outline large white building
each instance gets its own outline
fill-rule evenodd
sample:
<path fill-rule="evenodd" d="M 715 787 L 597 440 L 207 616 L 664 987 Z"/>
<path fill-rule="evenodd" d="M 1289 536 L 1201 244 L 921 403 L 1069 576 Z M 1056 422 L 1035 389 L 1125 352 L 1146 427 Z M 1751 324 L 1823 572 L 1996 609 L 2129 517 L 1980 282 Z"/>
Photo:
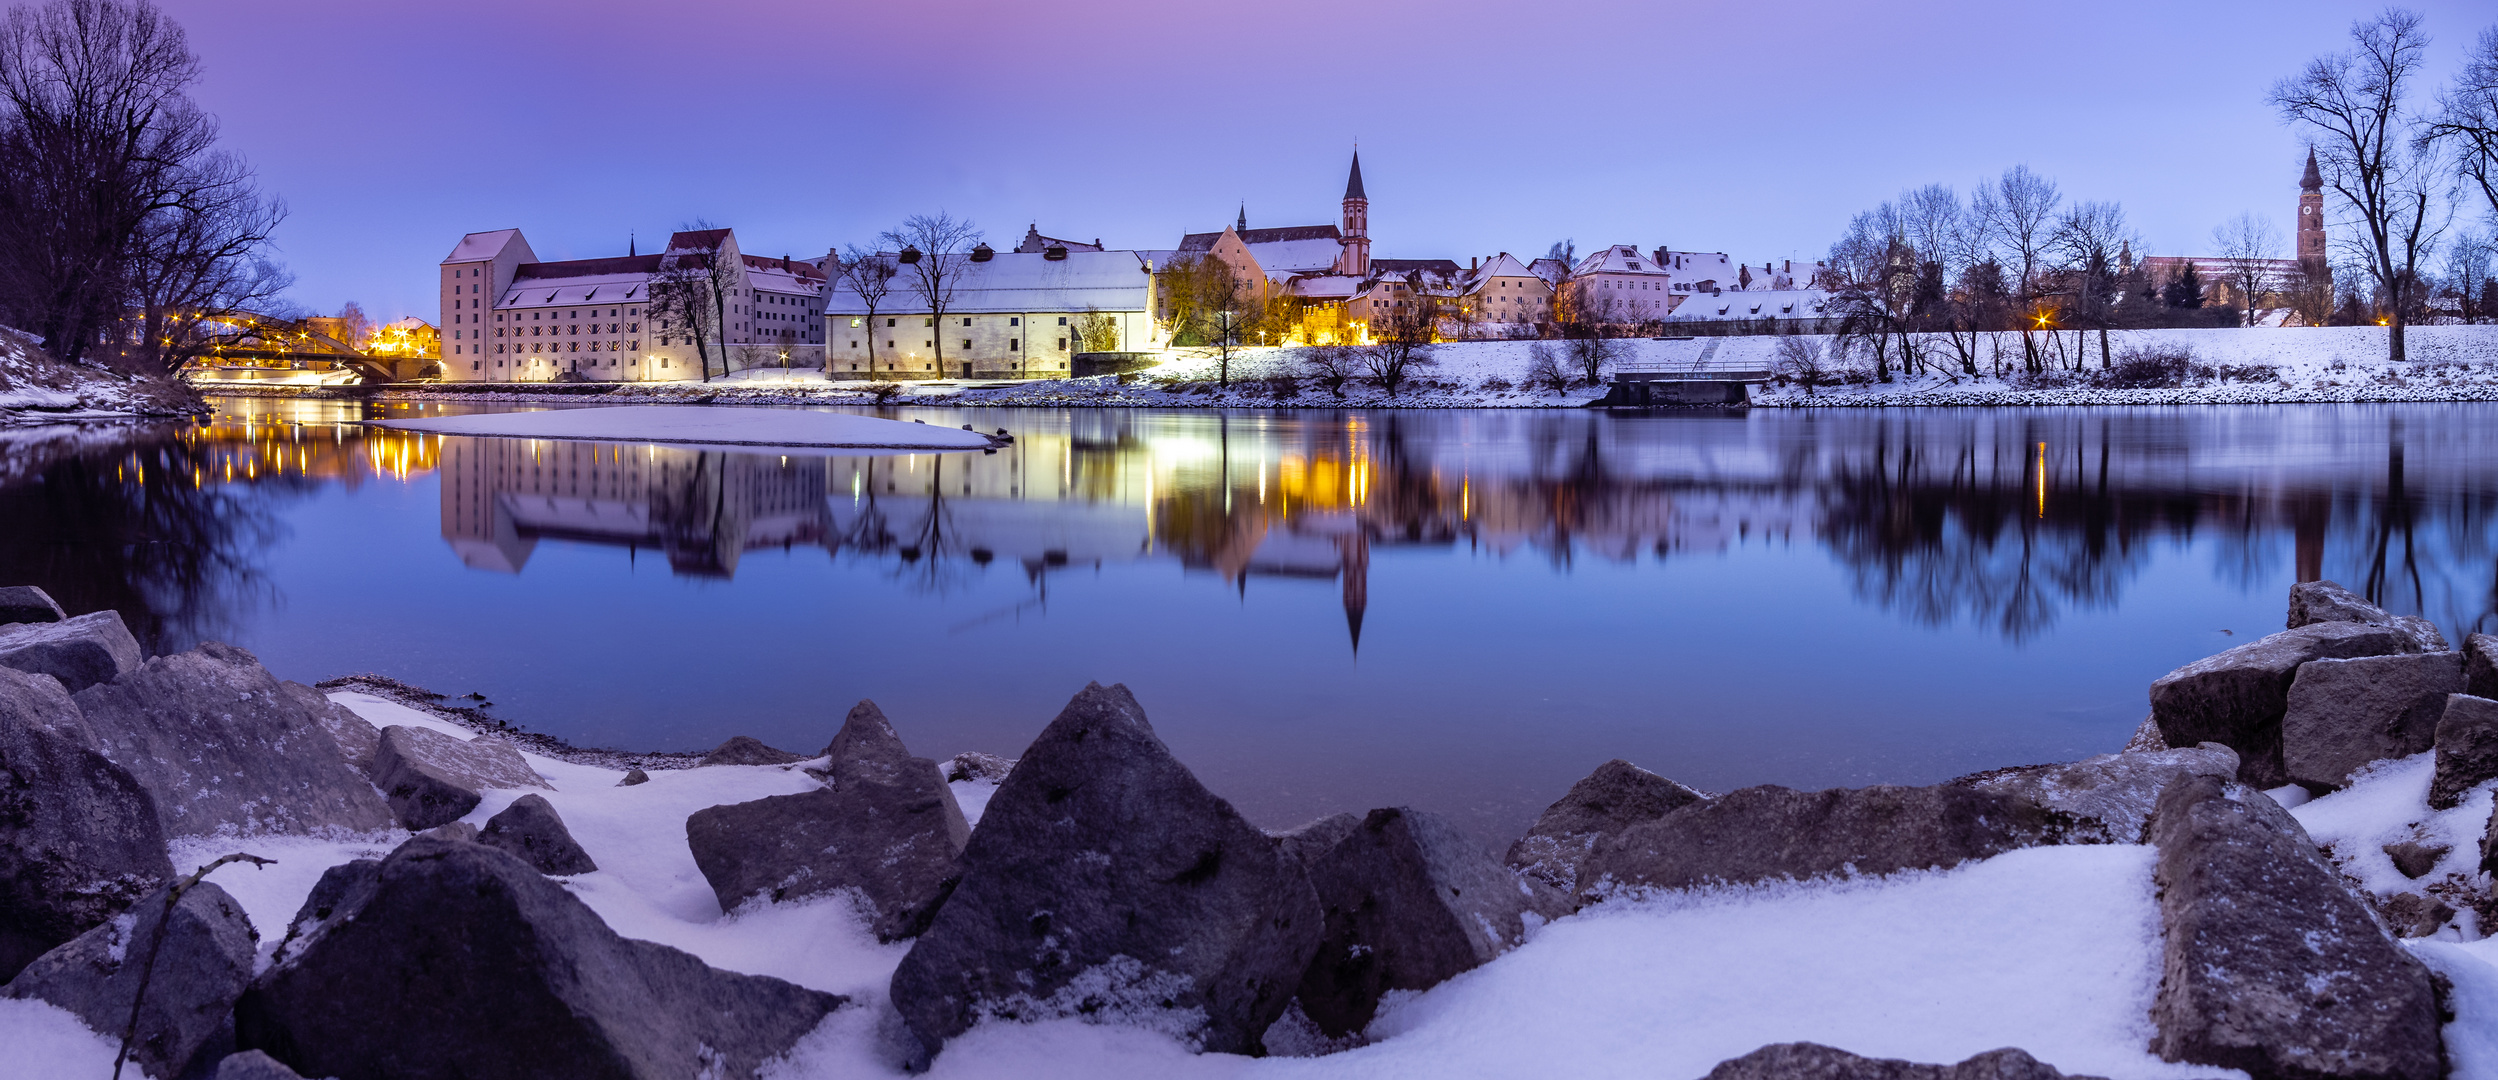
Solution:
<path fill-rule="evenodd" d="M 1054 244 L 1037 253 L 995 251 L 986 247 L 947 256 L 953 278 L 941 315 L 915 282 L 915 271 L 901 253 L 880 253 L 896 270 L 888 292 L 872 308 L 848 280 L 836 280 L 828 292 L 823 315 L 828 375 L 835 378 L 922 379 L 948 377 L 1027 378 L 1066 377 L 1077 352 L 1149 351 L 1162 345 L 1152 318 L 1154 278 L 1146 258 L 1134 251 L 1073 250 Z M 932 258 L 913 251 L 910 258 Z"/>
<path fill-rule="evenodd" d="M 441 264 L 442 313 L 441 369 L 445 381 L 538 382 L 562 380 L 657 381 L 701 378 L 706 364 L 698 361 L 691 333 L 646 314 L 652 280 L 666 266 L 718 258 L 731 267 L 721 327 L 708 344 L 707 366 L 716 371 L 757 366 L 818 366 L 823 351 L 823 271 L 807 262 L 743 255 L 730 229 L 674 233 L 663 253 L 541 263 L 517 228 L 467 234 Z"/>

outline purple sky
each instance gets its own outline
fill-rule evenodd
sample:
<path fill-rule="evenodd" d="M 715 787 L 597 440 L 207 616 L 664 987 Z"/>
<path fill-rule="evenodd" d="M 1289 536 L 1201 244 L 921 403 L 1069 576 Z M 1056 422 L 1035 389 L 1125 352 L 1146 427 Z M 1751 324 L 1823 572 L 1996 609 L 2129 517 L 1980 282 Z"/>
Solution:
<path fill-rule="evenodd" d="M 293 212 L 278 237 L 301 304 L 325 312 L 354 299 L 376 316 L 435 315 L 433 267 L 463 232 L 518 225 L 543 259 L 621 255 L 630 229 L 646 242 L 696 217 L 735 227 L 749 253 L 818 256 L 832 243 L 863 242 L 909 213 L 946 208 L 1010 245 L 1036 220 L 1044 232 L 1127 247 L 1169 247 L 1183 231 L 1220 228 L 1246 199 L 1252 226 L 1334 222 L 1348 149 L 1362 144 L 1376 255 L 1391 258 L 1540 252 L 1557 239 L 1724 251 L 1748 261 L 1818 256 L 1853 212 L 1929 180 L 1962 186 L 2021 161 L 2058 180 L 2069 197 L 2121 200 L 2153 251 L 2200 251 L 2215 223 L 2250 208 L 2289 228 L 2302 143 L 2261 104 L 2268 85 L 2330 47 L 2370 5 L 2350 3 L 1812 4 L 1541 0 L 1203 5 L 1113 0 L 1085 4 L 689 2 L 160 0 L 187 27 L 208 71 L 198 96 Z M 2492 14 L 2483 3 L 2425 3 L 2440 79 Z"/>

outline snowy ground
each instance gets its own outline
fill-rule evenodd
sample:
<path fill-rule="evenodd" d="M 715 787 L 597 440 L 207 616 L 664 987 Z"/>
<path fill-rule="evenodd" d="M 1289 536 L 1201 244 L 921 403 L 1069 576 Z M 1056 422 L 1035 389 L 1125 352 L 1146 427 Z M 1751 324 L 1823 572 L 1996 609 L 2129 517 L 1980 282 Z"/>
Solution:
<path fill-rule="evenodd" d="M 1998 1046 L 2017 1046 L 2064 1070 L 2121 1078 L 2238 1075 L 2160 1062 L 2146 1051 L 2162 946 L 2147 846 L 2079 846 L 2027 849 L 1946 871 L 1614 901 L 1543 927 L 1521 948 L 1439 987 L 1391 1003 L 1358 1049 L 1318 1058 L 1194 1056 L 1153 1032 L 1073 1021 L 982 1026 L 951 1044 L 927 1075 L 936 1078 L 1279 1078 L 1323 1080 L 1545 1076 L 1689 1079 L 1766 1043 L 1808 1039 L 1871 1055 L 1950 1063 Z M 753 904 L 723 914 L 683 842 L 683 820 L 699 808 L 810 788 L 803 766 L 720 766 L 652 772 L 648 783 L 619 788 L 620 771 L 526 755 L 556 789 L 545 793 L 600 869 L 565 883 L 620 933 L 682 948 L 723 969 L 768 975 L 855 998 L 767 1075 L 784 1080 L 901 1076 L 886 985 L 908 944 L 879 945 L 845 900 Z M 2456 843 L 2450 867 L 2468 873 L 2492 798 L 2487 784 L 2454 810 L 2432 814 L 2424 803 L 2432 759 L 2426 755 L 2379 766 L 2348 789 L 2293 810 L 2356 880 L 2374 892 L 2410 888 L 2377 848 L 2387 840 L 2420 836 Z M 273 867 L 229 866 L 212 878 L 238 898 L 260 933 L 263 963 L 323 869 L 352 858 L 378 856 L 406 837 L 396 832 L 354 841 L 281 838 L 179 842 L 172 855 L 185 871 L 235 849 L 279 860 Z M 2498 941 L 2471 939 L 2468 924 L 2410 946 L 2456 985 L 2448 1041 L 2457 1077 L 2498 1077 Z M 38 1003 L 0 1002 L 0 1078 L 104 1074 L 114 1046 L 66 1013 Z M 470 739 L 472 729 L 370 694 L 343 690 L 331 696 L 378 725 L 410 724 Z M 976 824 L 994 785 L 962 781 L 956 796 Z M 492 792 L 465 820 L 480 825 L 523 792 Z"/>
<path fill-rule="evenodd" d="M 1997 335 L 1978 343 L 1977 377 L 1961 373 L 1958 358 L 1940 336 L 1925 341 L 1932 367 L 1878 383 L 1862 356 L 1830 366 L 1850 381 L 1806 391 L 1792 381 L 1755 388 L 1754 404 L 1787 407 L 2273 403 L 2299 402 L 2498 400 L 2498 325 L 2411 327 L 2407 363 L 2386 363 L 2385 330 L 2370 327 L 2112 331 L 2108 345 L 2118 357 L 2131 348 L 2182 348 L 2210 372 L 2174 389 L 2117 389 L 2046 385 L 2019 375 L 2023 345 L 2018 334 Z M 821 372 L 754 369 L 707 383 L 643 383 L 601 388 L 471 390 L 449 385 L 420 392 L 427 400 L 524 400 L 726 404 L 924 404 L 1038 407 L 1584 408 L 1605 396 L 1606 388 L 1580 385 L 1558 390 L 1526 384 L 1531 342 L 1480 341 L 1441 344 L 1433 363 L 1414 368 L 1396 398 L 1362 382 L 1334 394 L 1309 379 L 1299 349 L 1234 349 L 1228 386 L 1217 384 L 1219 363 L 1209 349 L 1174 350 L 1163 364 L 1132 375 L 1031 381 L 941 380 L 892 384 L 829 379 Z M 1710 366 L 1777 370 L 1779 337 L 1618 340 L 1625 365 L 1685 365 L 1704 359 Z M 2078 351 L 2087 370 L 2099 368 L 2098 335 L 2064 332 L 2035 340 L 2068 368 Z M 1803 340 L 1828 350 L 1833 339 L 1809 336 Z"/>
<path fill-rule="evenodd" d="M 0 430 L 23 425 L 48 425 L 69 421 L 183 415 L 206 411 L 196 394 L 171 380 L 142 379 L 98 368 L 63 364 L 51 356 L 30 335 L 0 326 Z"/>
<path fill-rule="evenodd" d="M 632 405 L 612 407 L 371 421 L 372 426 L 442 434 L 561 440 L 631 441 L 704 446 L 719 445 L 789 449 L 866 448 L 933 450 L 989 449 L 995 445 L 989 437 L 970 431 L 849 414 L 779 410 L 724 410 L 685 406 Z"/>

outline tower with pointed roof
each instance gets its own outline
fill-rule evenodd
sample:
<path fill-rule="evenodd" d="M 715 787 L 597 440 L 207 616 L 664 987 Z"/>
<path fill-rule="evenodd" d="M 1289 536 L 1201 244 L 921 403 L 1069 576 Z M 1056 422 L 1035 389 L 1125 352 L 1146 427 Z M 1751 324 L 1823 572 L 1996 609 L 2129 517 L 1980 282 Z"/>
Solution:
<path fill-rule="evenodd" d="M 2298 202 L 2297 255 L 2301 270 L 2314 282 L 2328 281 L 2330 273 L 2324 221 L 2322 215 L 2324 200 L 2322 189 L 2323 185 L 2315 154 L 2311 147 L 2301 181 L 2301 194 Z"/>
<path fill-rule="evenodd" d="M 1364 189 L 1357 150 L 1354 154 L 1342 205 L 1343 209 L 1341 232 L 1343 248 L 1336 267 L 1337 272 L 1356 277 L 1367 277 L 1370 266 L 1370 242 L 1367 232 L 1367 217 L 1368 201 Z"/>

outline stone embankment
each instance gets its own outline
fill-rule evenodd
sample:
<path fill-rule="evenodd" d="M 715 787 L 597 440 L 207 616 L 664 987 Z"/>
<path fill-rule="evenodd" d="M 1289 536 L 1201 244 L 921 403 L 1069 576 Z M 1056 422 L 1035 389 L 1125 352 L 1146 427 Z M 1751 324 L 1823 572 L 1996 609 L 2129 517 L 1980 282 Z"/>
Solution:
<path fill-rule="evenodd" d="M 2456 651 L 2434 629 L 2320 581 L 2294 589 L 2286 631 L 2180 668 L 2152 685 L 2150 716 L 2125 752 L 2068 763 L 1995 770 L 1927 787 L 1702 792 L 1618 760 L 1596 768 L 1499 856 L 1434 814 L 1404 806 L 1334 816 L 1280 835 L 1256 828 L 1173 757 L 1124 686 L 1087 685 L 1016 760 L 970 753 L 942 763 L 912 754 L 876 705 L 862 701 L 812 760 L 741 737 L 684 766 L 804 769 L 806 791 L 698 809 L 683 825 L 694 861 L 724 911 L 847 890 L 877 939 L 906 944 L 889 995 L 887 1044 L 921 1066 L 982 1023 L 1080 1017 L 1156 1030 L 1201 1053 L 1320 1053 L 1360 1046 L 1384 1006 L 1492 962 L 1555 919 L 1680 892 L 1944 869 L 2028 848 L 2126 843 L 2153 850 L 2163 953 L 2148 1050 L 2167 1060 L 2272 1077 L 2426 1080 L 2446 1074 L 2440 981 L 2399 939 L 2490 926 L 2498 817 L 2475 852 L 2413 840 L 2383 851 L 2417 888 L 2378 889 L 2352 876 L 2355 853 L 2320 845 L 2282 803 L 2349 784 L 2390 759 L 2434 753 L 2432 804 L 2451 809 L 2498 779 L 2498 638 L 2475 634 Z M 0 996 L 42 999 L 111 1034 L 137 1018 L 129 1050 L 151 1076 L 168 1077 L 750 1077 L 862 1003 L 618 934 L 566 884 L 596 864 L 541 792 L 552 787 L 506 739 L 370 722 L 225 645 L 145 659 L 111 612 L 69 617 L 37 590 L 1 589 L 0 757 Z M 216 883 L 176 874 L 167 845 L 185 837 L 382 836 L 394 847 L 328 868 L 270 951 Z M 1788 1041 L 1722 1062 L 1709 1077 L 2053 1078 L 2064 1073 L 2016 1048 L 1927 1065 Z M 949 779 L 996 784 L 971 825 Z M 477 827 L 463 821 L 490 791 L 530 791 Z"/>

